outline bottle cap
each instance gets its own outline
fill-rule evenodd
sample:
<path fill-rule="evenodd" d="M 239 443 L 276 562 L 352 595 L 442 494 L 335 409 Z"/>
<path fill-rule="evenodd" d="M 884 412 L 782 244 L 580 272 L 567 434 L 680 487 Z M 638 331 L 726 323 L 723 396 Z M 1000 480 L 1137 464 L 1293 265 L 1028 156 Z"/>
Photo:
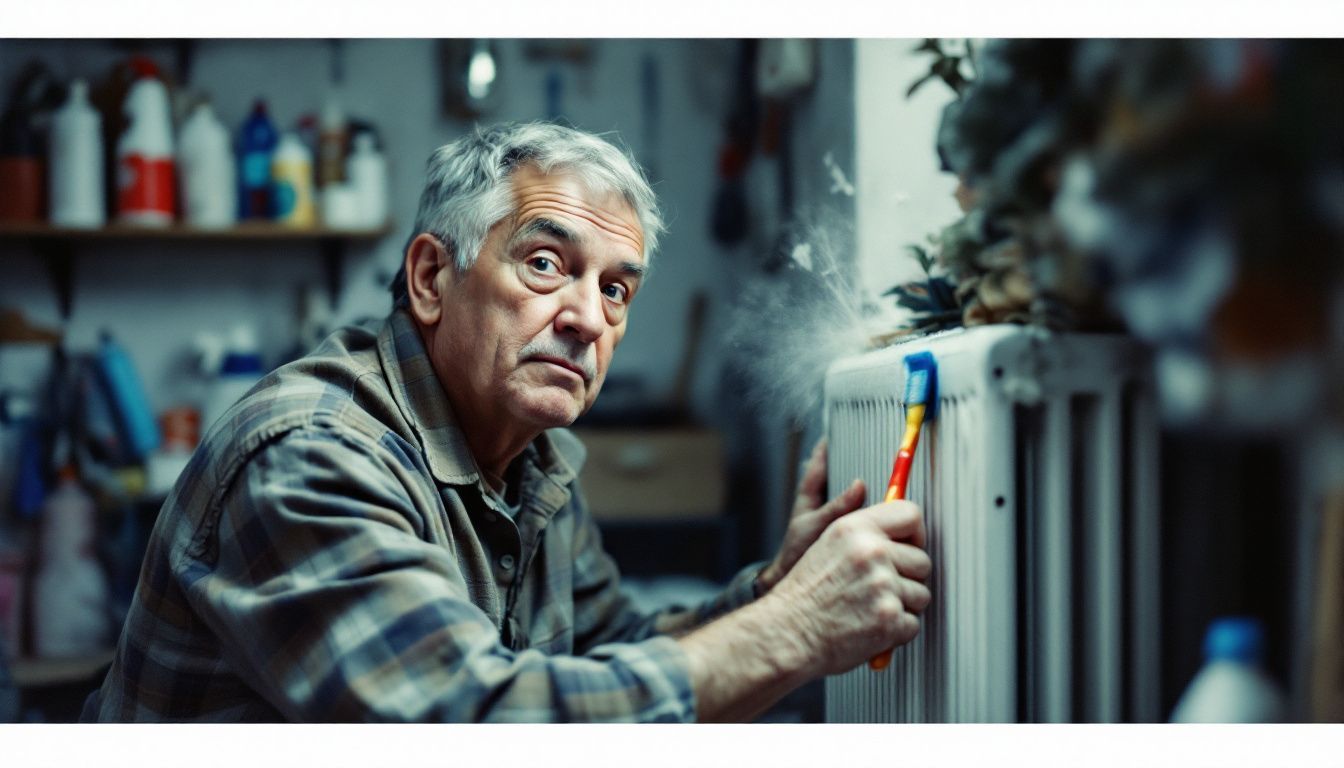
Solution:
<path fill-rule="evenodd" d="M 220 368 L 221 375 L 240 374 L 259 374 L 263 372 L 262 360 L 258 352 L 229 352 L 224 355 Z"/>
<path fill-rule="evenodd" d="M 1224 617 L 1216 620 L 1210 625 L 1205 637 L 1204 652 L 1207 661 L 1228 660 L 1259 664 L 1263 658 L 1264 634 L 1262 626 L 1258 620 L 1245 617 Z"/>
<path fill-rule="evenodd" d="M 293 131 L 286 131 L 281 134 L 276 149 L 276 154 L 291 160 L 298 158 L 302 158 L 306 159 L 308 155 L 307 149 L 300 138 Z"/>
<path fill-rule="evenodd" d="M 131 57 L 128 63 L 131 70 L 135 75 L 137 79 L 142 78 L 158 78 L 160 74 L 157 64 L 151 59 L 144 56 L 137 55 Z"/>

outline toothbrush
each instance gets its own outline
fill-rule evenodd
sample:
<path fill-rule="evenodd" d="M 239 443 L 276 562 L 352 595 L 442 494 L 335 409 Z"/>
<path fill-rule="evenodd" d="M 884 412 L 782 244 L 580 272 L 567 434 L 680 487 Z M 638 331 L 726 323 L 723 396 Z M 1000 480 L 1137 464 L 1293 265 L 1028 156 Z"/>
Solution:
<path fill-rule="evenodd" d="M 904 499 L 914 455 L 924 421 L 934 419 L 937 403 L 937 366 L 935 358 L 930 352 L 924 351 L 905 356 L 904 361 L 906 378 L 904 397 L 906 416 L 906 427 L 884 498 L 884 502 Z M 869 668 L 879 671 L 888 667 L 893 655 L 890 649 L 870 659 Z"/>

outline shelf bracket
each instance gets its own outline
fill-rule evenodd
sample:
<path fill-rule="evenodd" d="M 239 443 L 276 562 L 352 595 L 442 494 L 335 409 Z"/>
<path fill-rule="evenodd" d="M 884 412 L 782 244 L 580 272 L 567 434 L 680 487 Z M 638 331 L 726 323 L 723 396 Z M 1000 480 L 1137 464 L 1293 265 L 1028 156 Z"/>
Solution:
<path fill-rule="evenodd" d="M 327 291 L 330 302 L 333 309 L 337 306 L 343 287 L 344 243 L 338 238 L 328 237 L 322 239 L 320 245 Z"/>
<path fill-rule="evenodd" d="M 62 322 L 68 322 L 72 311 L 74 274 L 74 256 L 72 244 L 62 239 L 35 241 L 33 246 L 44 265 L 56 297 Z"/>

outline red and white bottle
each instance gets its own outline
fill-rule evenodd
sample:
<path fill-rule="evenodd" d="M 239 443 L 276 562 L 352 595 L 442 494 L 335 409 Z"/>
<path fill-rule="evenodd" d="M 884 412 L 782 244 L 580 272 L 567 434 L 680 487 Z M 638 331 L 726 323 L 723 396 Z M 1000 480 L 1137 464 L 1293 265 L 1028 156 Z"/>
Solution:
<path fill-rule="evenodd" d="M 167 89 L 158 76 L 157 69 L 148 59 L 137 58 L 131 61 L 139 76 L 129 90 L 122 109 L 130 124 L 121 136 L 117 148 L 117 219 L 124 223 L 151 226 L 167 226 L 172 224 L 176 211 L 173 130 Z"/>

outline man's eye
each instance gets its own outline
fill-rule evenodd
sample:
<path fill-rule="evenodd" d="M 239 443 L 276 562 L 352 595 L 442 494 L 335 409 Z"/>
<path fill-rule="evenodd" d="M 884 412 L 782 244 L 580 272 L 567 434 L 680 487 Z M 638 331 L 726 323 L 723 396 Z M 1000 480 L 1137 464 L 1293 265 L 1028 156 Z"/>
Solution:
<path fill-rule="evenodd" d="M 617 303 L 624 304 L 628 297 L 628 289 L 623 285 L 619 283 L 611 283 L 606 285 L 602 288 L 603 294 Z"/>
<path fill-rule="evenodd" d="M 548 274 L 553 274 L 558 272 L 558 266 L 551 258 L 543 256 L 534 256 L 527 262 L 535 271 Z"/>

